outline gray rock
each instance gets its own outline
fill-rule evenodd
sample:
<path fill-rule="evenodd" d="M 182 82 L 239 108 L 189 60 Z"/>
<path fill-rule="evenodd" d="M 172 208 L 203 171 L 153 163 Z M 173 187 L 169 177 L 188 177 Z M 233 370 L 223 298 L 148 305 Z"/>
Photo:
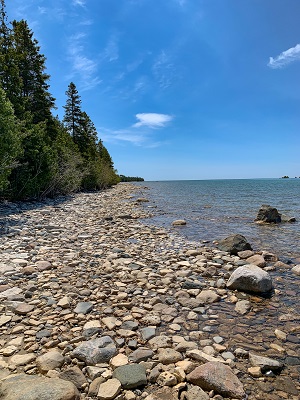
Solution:
<path fill-rule="evenodd" d="M 80 360 L 84 361 L 88 365 L 94 365 L 98 363 L 103 363 L 108 362 L 117 352 L 117 348 L 110 336 L 103 336 L 103 337 L 83 342 L 77 347 L 73 350 L 72 355 Z"/>
<path fill-rule="evenodd" d="M 262 205 L 259 210 L 256 219 L 254 220 L 258 222 L 273 223 L 280 223 L 281 221 L 281 216 L 276 208 L 272 207 L 269 205 Z"/>
<path fill-rule="evenodd" d="M 280 362 L 276 360 L 266 357 L 260 356 L 250 352 L 249 355 L 249 360 L 252 366 L 256 367 L 256 366 L 261 368 L 262 372 L 266 372 L 270 370 L 274 372 L 278 372 L 279 371 L 283 368 L 283 364 Z"/>
<path fill-rule="evenodd" d="M 74 310 L 75 313 L 80 314 L 86 314 L 90 312 L 93 308 L 93 303 L 89 302 L 79 302 Z"/>
<path fill-rule="evenodd" d="M 143 340 L 147 341 L 155 337 L 156 333 L 156 329 L 153 327 L 145 327 L 140 330 L 141 335 Z"/>
<path fill-rule="evenodd" d="M 48 378 L 22 374 L 17 375 L 13 375 L 0 382 L 0 396 L 1 400 L 79 400 L 80 397 L 77 388 L 71 383 L 58 378 Z"/>
<path fill-rule="evenodd" d="M 139 348 L 130 354 L 128 358 L 129 358 L 129 360 L 135 363 L 138 363 L 142 361 L 146 361 L 153 356 L 153 351 L 148 349 L 143 349 Z"/>
<path fill-rule="evenodd" d="M 220 241 L 218 245 L 218 248 L 223 251 L 229 252 L 230 254 L 237 255 L 238 253 L 239 252 L 247 250 L 252 250 L 251 245 L 249 244 L 244 236 L 239 234 L 234 234 Z"/>
<path fill-rule="evenodd" d="M 259 293 L 265 293 L 270 291 L 273 287 L 272 281 L 270 275 L 265 271 L 255 265 L 249 264 L 237 268 L 232 274 L 229 279 L 226 286 L 230 289 L 234 289 L 242 291 L 252 292 Z"/>
<path fill-rule="evenodd" d="M 202 365 L 194 369 L 191 373 L 187 375 L 187 380 L 192 383 L 206 390 L 214 390 L 215 392 L 227 397 L 232 397 L 238 399 L 245 399 L 245 393 L 242 384 L 237 377 L 232 371 L 230 367 L 218 362 L 210 362 Z"/>
<path fill-rule="evenodd" d="M 113 373 L 113 377 L 117 379 L 121 382 L 122 387 L 126 389 L 131 389 L 139 387 L 147 384 L 146 371 L 145 367 L 143 365 L 135 364 L 131 364 L 122 366 L 116 368 L 114 372 Z"/>

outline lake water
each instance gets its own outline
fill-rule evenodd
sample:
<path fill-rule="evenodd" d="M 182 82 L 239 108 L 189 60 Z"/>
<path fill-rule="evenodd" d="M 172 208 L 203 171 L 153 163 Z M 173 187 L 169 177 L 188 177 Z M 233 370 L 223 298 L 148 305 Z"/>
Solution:
<path fill-rule="evenodd" d="M 255 250 L 268 250 L 283 258 L 300 258 L 300 179 L 292 178 L 288 179 L 247 179 L 225 180 L 177 181 L 142 182 L 135 184 L 149 189 L 146 194 L 150 202 L 145 204 L 154 215 L 148 222 L 164 227 L 170 227 L 173 220 L 178 219 L 184 219 L 188 222 L 185 227 L 174 228 L 189 240 L 196 241 L 211 241 L 220 239 L 234 233 L 238 233 L 244 235 Z M 277 208 L 280 213 L 296 218 L 297 222 L 293 223 L 283 223 L 276 225 L 258 225 L 254 221 L 261 204 L 268 204 Z"/>

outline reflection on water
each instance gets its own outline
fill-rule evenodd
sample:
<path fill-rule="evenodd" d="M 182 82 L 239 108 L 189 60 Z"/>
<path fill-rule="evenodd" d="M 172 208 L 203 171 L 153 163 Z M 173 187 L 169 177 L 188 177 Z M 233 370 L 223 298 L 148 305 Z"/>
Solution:
<path fill-rule="evenodd" d="M 174 219 L 185 219 L 188 224 L 184 227 L 176 228 L 183 235 L 189 239 L 198 241 L 205 240 L 211 241 L 223 238 L 233 233 L 239 233 L 244 235 L 256 250 L 267 250 L 285 257 L 300 257 L 300 179 L 260 179 L 248 180 L 222 180 L 188 181 L 144 182 L 137 185 L 151 189 L 146 193 L 151 203 L 147 203 L 154 215 L 150 222 L 156 225 L 169 227 Z M 296 218 L 297 223 L 284 223 L 277 225 L 260 225 L 253 223 L 261 204 L 269 204 L 277 208 L 280 213 Z"/>

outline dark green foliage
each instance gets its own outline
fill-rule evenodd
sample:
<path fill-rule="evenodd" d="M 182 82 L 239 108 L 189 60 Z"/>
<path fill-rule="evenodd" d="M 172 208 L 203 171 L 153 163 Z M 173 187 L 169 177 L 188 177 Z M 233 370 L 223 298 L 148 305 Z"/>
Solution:
<path fill-rule="evenodd" d="M 8 26 L 4 0 L 0 0 L 0 197 L 14 199 L 30 199 L 69 193 L 82 189 L 100 189 L 110 186 L 119 182 L 119 178 L 114 168 L 112 160 L 101 140 L 99 141 L 96 129 L 88 114 L 81 110 L 81 99 L 74 83 L 70 83 L 66 93 L 67 99 L 63 123 L 52 116 L 52 111 L 55 107 L 54 100 L 49 91 L 49 76 L 46 72 L 46 57 L 40 53 L 40 48 L 25 20 L 13 21 L 10 27 Z"/>
<path fill-rule="evenodd" d="M 123 182 L 133 182 L 144 181 L 144 178 L 138 177 L 132 177 L 128 176 L 120 175 L 120 181 Z"/>
<path fill-rule="evenodd" d="M 20 127 L 14 115 L 12 106 L 10 102 L 6 98 L 5 93 L 0 86 L 0 191 L 3 191 L 7 187 L 9 183 L 8 178 L 10 176 L 11 172 L 17 165 L 16 158 L 21 154 L 22 150 L 20 144 L 20 137 L 19 133 Z"/>

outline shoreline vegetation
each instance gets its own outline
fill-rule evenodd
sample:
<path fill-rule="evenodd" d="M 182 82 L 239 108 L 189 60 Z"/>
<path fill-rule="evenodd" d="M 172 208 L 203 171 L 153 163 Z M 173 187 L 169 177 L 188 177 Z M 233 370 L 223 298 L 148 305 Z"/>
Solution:
<path fill-rule="evenodd" d="M 89 116 L 82 108 L 81 99 L 75 84 L 71 82 L 66 89 L 66 103 L 64 107 L 64 116 L 62 120 L 53 114 L 56 108 L 54 99 L 50 92 L 49 77 L 46 71 L 46 58 L 40 51 L 40 47 L 26 20 L 8 22 L 4 0 L 1 0 L 0 7 L 0 170 L 0 199 L 17 200 L 27 200 L 64 195 L 83 190 L 95 190 L 109 187 L 119 182 L 120 180 L 110 155 L 99 136 L 94 124 Z"/>
<path fill-rule="evenodd" d="M 0 392 L 3 400 L 22 398 L 28 400 L 34 391 L 48 400 L 109 399 L 125 400 L 200 399 L 297 400 L 299 396 L 299 320 L 295 294 L 299 284 L 299 277 L 291 271 L 291 266 L 278 262 L 275 254 L 260 252 L 234 255 L 203 243 L 187 241 L 179 235 L 176 226 L 169 229 L 146 225 L 151 213 L 143 207 L 147 197 L 146 187 L 123 183 L 107 190 L 45 200 L 40 203 L 9 203 L 1 205 L 3 230 L 1 240 L 0 268 L 3 277 L 0 284 L 0 320 L 1 342 L 0 369 Z M 245 257 L 249 255 L 258 261 L 265 258 L 264 274 L 269 274 L 273 282 L 273 289 L 269 296 L 231 289 L 226 285 L 235 271 L 248 264 Z"/>

